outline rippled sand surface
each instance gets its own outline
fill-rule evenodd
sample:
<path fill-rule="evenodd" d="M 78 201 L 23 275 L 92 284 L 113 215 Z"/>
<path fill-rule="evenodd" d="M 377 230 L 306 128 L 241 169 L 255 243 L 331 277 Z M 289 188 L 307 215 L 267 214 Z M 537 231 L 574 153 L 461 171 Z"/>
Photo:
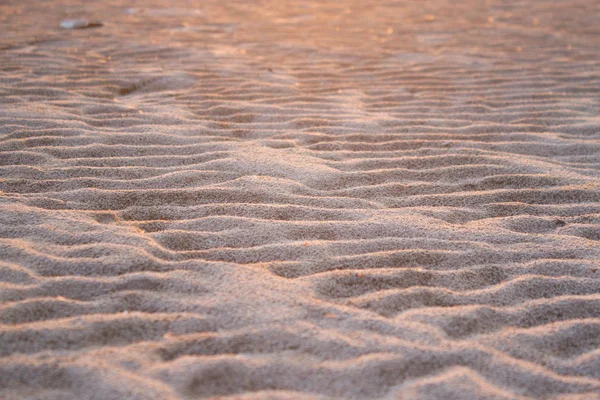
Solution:
<path fill-rule="evenodd" d="M 457 399 L 599 399 L 600 393 L 600 3 L 596 1 L 297 1 L 54 1 L 10 0 L 0 3 L 0 398 L 5 399 Z M 104 23 L 87 29 L 61 29 L 61 22 L 76 17 Z"/>

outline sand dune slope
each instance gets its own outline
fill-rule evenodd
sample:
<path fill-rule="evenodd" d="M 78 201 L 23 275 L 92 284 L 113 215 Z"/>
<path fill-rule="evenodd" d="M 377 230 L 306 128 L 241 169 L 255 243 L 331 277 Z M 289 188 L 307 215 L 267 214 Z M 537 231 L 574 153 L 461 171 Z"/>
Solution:
<path fill-rule="evenodd" d="M 165 1 L 41 2 L 8 0 L 0 4 L 0 190 L 0 399 L 375 399 L 600 399 L 600 5 L 594 1 L 331 1 Z M 60 29 L 60 22 L 71 17 L 102 21 L 104 26 L 78 30 Z"/>

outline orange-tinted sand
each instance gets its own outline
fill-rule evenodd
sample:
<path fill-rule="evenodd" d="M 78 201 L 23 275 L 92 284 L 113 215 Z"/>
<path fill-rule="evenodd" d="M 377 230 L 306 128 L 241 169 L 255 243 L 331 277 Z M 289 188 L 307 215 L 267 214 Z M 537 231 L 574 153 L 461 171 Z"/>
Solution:
<path fill-rule="evenodd" d="M 61 1 L 5 0 L 0 3 L 0 399 L 8 399 L 370 399 L 600 399 L 600 4 L 596 1 L 364 1 L 334 0 L 238 1 Z M 63 30 L 60 22 L 74 17 L 103 22 L 102 28 Z"/>

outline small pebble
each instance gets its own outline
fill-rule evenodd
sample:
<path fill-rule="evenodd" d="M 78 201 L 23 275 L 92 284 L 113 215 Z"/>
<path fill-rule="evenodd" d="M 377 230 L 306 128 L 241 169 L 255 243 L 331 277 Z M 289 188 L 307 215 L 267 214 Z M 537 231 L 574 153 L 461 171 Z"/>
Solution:
<path fill-rule="evenodd" d="M 102 27 L 104 23 L 97 21 L 93 21 L 82 19 L 74 19 L 72 20 L 63 20 L 60 25 L 63 29 L 82 29 L 98 27 Z"/>

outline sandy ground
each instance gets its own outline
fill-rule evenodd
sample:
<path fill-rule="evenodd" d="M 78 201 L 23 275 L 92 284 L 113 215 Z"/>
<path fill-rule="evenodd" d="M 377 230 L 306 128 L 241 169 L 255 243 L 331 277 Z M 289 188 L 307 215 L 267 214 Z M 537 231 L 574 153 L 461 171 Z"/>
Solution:
<path fill-rule="evenodd" d="M 255 1 L 5 1 L 0 2 L 0 399 L 9 399 L 370 399 L 600 399 L 600 3 L 596 1 Z M 76 30 L 60 29 L 60 22 L 71 17 L 102 21 L 103 27 Z"/>

